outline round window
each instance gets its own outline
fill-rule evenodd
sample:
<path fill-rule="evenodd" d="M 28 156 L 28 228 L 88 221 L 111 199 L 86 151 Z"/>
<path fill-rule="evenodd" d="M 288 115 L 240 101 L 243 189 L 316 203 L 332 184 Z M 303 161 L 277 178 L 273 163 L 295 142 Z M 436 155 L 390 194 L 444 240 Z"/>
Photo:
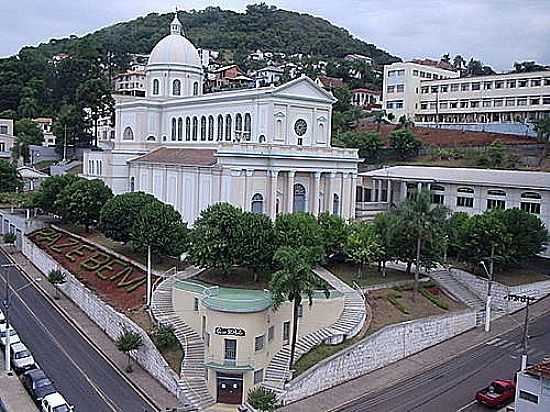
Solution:
<path fill-rule="evenodd" d="M 307 124 L 305 120 L 301 119 L 297 120 L 294 127 L 295 133 L 299 136 L 304 136 L 307 131 Z"/>

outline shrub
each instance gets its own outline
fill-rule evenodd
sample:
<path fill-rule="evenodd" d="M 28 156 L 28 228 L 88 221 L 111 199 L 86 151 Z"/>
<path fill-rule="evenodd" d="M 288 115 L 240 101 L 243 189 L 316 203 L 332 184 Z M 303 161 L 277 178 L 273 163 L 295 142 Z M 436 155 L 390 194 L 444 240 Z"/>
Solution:
<path fill-rule="evenodd" d="M 50 283 L 55 287 L 55 299 L 59 299 L 58 288 L 59 285 L 65 283 L 66 281 L 66 275 L 60 270 L 56 269 L 52 269 L 48 274 L 47 278 Z"/>
<path fill-rule="evenodd" d="M 5 244 L 9 244 L 13 245 L 16 241 L 17 238 L 15 233 L 12 233 L 10 232 L 3 235 L 3 241 Z"/>
<path fill-rule="evenodd" d="M 404 314 L 408 315 L 410 313 L 408 309 L 400 302 L 397 300 L 402 296 L 399 294 L 391 294 L 386 297 L 386 298 L 391 304 L 395 306 L 398 310 Z"/>
<path fill-rule="evenodd" d="M 265 412 L 271 412 L 275 410 L 277 406 L 277 402 L 276 398 L 275 393 L 268 389 L 261 387 L 257 387 L 250 390 L 248 394 L 247 401 L 255 408 L 260 411 Z"/>
<path fill-rule="evenodd" d="M 154 342 L 156 346 L 159 350 L 171 349 L 177 346 L 179 342 L 175 334 L 173 327 L 168 325 L 160 325 L 153 333 L 152 337 Z"/>
<path fill-rule="evenodd" d="M 437 297 L 432 294 L 428 289 L 424 288 L 420 288 L 419 291 L 423 296 L 436 306 L 446 311 L 449 309 L 448 305 L 444 302 L 443 302 Z"/>
<path fill-rule="evenodd" d="M 419 150 L 421 146 L 421 143 L 412 132 L 408 129 L 399 129 L 392 131 L 389 137 L 390 139 L 390 145 L 398 154 L 401 159 L 406 159 L 417 155 Z"/>

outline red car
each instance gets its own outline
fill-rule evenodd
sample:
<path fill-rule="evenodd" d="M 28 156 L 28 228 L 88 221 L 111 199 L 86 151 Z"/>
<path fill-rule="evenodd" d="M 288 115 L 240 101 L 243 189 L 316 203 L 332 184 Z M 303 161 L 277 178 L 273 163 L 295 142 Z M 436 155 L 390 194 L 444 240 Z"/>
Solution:
<path fill-rule="evenodd" d="M 504 406 L 514 400 L 515 396 L 515 382 L 512 380 L 495 380 L 487 387 L 477 392 L 476 396 L 476 400 L 480 403 L 493 408 Z"/>

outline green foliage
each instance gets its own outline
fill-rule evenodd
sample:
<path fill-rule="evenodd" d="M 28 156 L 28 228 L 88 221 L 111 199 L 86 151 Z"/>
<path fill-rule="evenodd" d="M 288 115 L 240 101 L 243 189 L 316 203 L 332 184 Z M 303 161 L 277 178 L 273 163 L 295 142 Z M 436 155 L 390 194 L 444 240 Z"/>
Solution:
<path fill-rule="evenodd" d="M 81 179 L 75 175 L 67 174 L 62 176 L 50 176 L 43 181 L 38 190 L 34 192 L 32 202 L 34 207 L 39 208 L 44 212 L 57 215 L 61 215 L 61 211 L 56 205 L 56 201 L 65 188 Z"/>
<path fill-rule="evenodd" d="M 379 238 L 374 225 L 364 222 L 351 223 L 349 234 L 345 246 L 346 253 L 352 261 L 360 265 L 362 274 L 369 263 L 378 260 L 383 253 Z"/>
<path fill-rule="evenodd" d="M 10 232 L 3 234 L 3 241 L 5 244 L 12 245 L 15 243 L 17 238 L 15 233 Z"/>
<path fill-rule="evenodd" d="M 377 132 L 359 132 L 349 131 L 340 134 L 333 138 L 333 145 L 351 148 L 355 148 L 359 149 L 359 156 L 368 160 L 373 160 L 377 159 L 383 146 L 380 136 Z"/>
<path fill-rule="evenodd" d="M 359 108 L 354 106 L 351 109 L 344 111 L 333 110 L 332 117 L 332 129 L 333 133 L 339 134 L 348 131 L 352 130 L 357 124 L 358 120 L 363 117 L 363 113 Z"/>
<path fill-rule="evenodd" d="M 64 222 L 84 225 L 87 231 L 90 226 L 99 222 L 101 208 L 112 196 L 111 189 L 105 185 L 103 181 L 99 180 L 94 180 L 78 179 L 64 188 L 62 192 L 57 196 L 54 207 L 58 211 Z"/>
<path fill-rule="evenodd" d="M 110 88 L 109 83 L 101 79 L 88 79 L 79 85 L 76 91 L 76 99 L 80 108 L 86 108 L 89 110 L 90 118 L 94 126 L 94 135 L 95 143 L 97 146 L 98 138 L 98 122 L 100 117 L 109 115 L 112 113 L 114 106 L 114 101 L 110 93 Z"/>
<path fill-rule="evenodd" d="M 156 347 L 161 351 L 175 348 L 180 344 L 175 334 L 173 326 L 167 325 L 159 325 L 154 331 L 152 335 L 153 342 L 154 342 Z"/>
<path fill-rule="evenodd" d="M 445 224 L 445 229 L 447 253 L 449 255 L 460 259 L 465 254 L 465 244 L 467 233 L 467 226 L 470 216 L 464 212 L 456 212 L 451 215 Z"/>
<path fill-rule="evenodd" d="M 52 132 L 57 136 L 56 143 L 56 152 L 61 155 L 64 155 L 65 137 L 67 146 L 84 146 L 90 143 L 91 138 L 88 130 L 91 125 L 89 120 L 82 109 L 72 104 L 65 104 L 59 109 L 59 113 L 52 127 Z"/>
<path fill-rule="evenodd" d="M 148 204 L 155 201 L 155 196 L 141 192 L 129 192 L 123 194 L 117 195 L 105 203 L 101 210 L 100 217 L 100 229 L 104 235 L 116 241 L 127 242 L 130 240 L 130 232 L 141 210 Z"/>
<path fill-rule="evenodd" d="M 242 214 L 241 210 L 227 203 L 217 203 L 209 207 L 201 212 L 199 218 L 195 221 L 194 226 L 190 234 L 190 238 L 188 254 L 188 258 L 191 263 L 197 266 L 207 268 L 213 268 L 221 270 L 224 274 L 228 274 L 231 267 L 239 262 L 239 250 L 237 247 L 238 243 L 242 236 L 241 220 Z"/>
<path fill-rule="evenodd" d="M 396 213 L 391 213 L 386 212 L 377 214 L 374 220 L 374 227 L 380 246 L 380 250 L 379 261 L 383 264 L 387 261 L 391 260 L 398 255 L 398 244 L 400 240 L 401 233 L 398 232 L 399 226 L 399 220 Z"/>
<path fill-rule="evenodd" d="M 237 263 L 250 269 L 254 274 L 257 281 L 259 273 L 265 273 L 272 267 L 273 257 L 277 248 L 276 239 L 273 223 L 269 217 L 261 213 L 243 212 L 240 218 L 240 237 L 238 241 L 235 245 L 237 249 Z"/>
<path fill-rule="evenodd" d="M 23 158 L 24 163 L 28 163 L 30 156 L 29 145 L 42 145 L 43 141 L 43 133 L 39 126 L 30 119 L 22 119 L 16 121 L 14 125 L 14 133 L 16 137 L 12 151 L 12 157 L 15 159 Z"/>
<path fill-rule="evenodd" d="M 247 402 L 253 407 L 257 410 L 263 412 L 271 412 L 276 410 L 277 404 L 276 396 L 274 392 L 261 386 L 257 386 L 249 391 L 247 397 Z"/>
<path fill-rule="evenodd" d="M 335 257 L 343 255 L 345 246 L 349 232 L 347 224 L 343 218 L 337 215 L 326 212 L 319 215 L 318 220 L 322 235 L 327 259 L 328 258 Z"/>
<path fill-rule="evenodd" d="M 132 372 L 131 362 L 131 358 L 130 354 L 135 351 L 139 350 L 143 345 L 143 338 L 139 333 L 125 329 L 123 330 L 115 342 L 117 349 L 127 355 L 128 359 L 126 370 L 128 372 Z"/>
<path fill-rule="evenodd" d="M 539 167 L 541 166 L 548 153 L 550 146 L 550 118 L 546 117 L 548 118 L 541 119 L 535 123 L 535 129 L 537 133 L 537 139 L 539 143 L 543 144 L 543 149 L 539 158 L 539 162 L 538 163 Z"/>
<path fill-rule="evenodd" d="M 402 296 L 399 294 L 388 294 L 386 297 L 387 301 L 397 308 L 399 311 L 406 315 L 410 314 L 410 312 L 405 305 L 400 302 L 399 299 Z"/>
<path fill-rule="evenodd" d="M 295 248 L 305 247 L 311 250 L 317 257 L 317 262 L 321 261 L 325 253 L 324 249 L 323 234 L 321 228 L 316 218 L 311 214 L 299 212 L 301 213 L 283 214 L 278 215 L 275 221 L 275 229 L 277 241 L 277 245 L 284 247 Z"/>
<path fill-rule="evenodd" d="M 139 212 L 130 230 L 130 239 L 136 248 L 145 251 L 149 246 L 154 255 L 180 256 L 187 249 L 188 235 L 187 225 L 182 220 L 181 215 L 171 206 L 155 199 L 145 204 Z"/>
<path fill-rule="evenodd" d="M 417 155 L 419 150 L 421 146 L 421 143 L 412 132 L 408 129 L 397 129 L 392 131 L 389 136 L 391 148 L 395 150 L 401 159 L 405 159 L 413 157 Z"/>
<path fill-rule="evenodd" d="M 479 264 L 480 261 L 487 260 L 491 257 L 493 250 L 495 256 L 500 257 L 500 261 L 507 254 L 506 250 L 509 246 L 512 240 L 507 232 L 502 220 L 500 211 L 493 211 L 472 216 L 468 219 L 465 226 L 466 238 L 464 246 L 465 256 L 468 261 L 475 265 Z"/>
<path fill-rule="evenodd" d="M 421 294 L 432 303 L 436 306 L 446 311 L 449 309 L 448 304 L 442 301 L 436 296 L 432 294 L 429 290 L 424 287 L 419 289 L 420 294 Z"/>
<path fill-rule="evenodd" d="M 9 162 L 5 160 L 0 160 L 0 192 L 14 192 L 21 189 L 23 185 L 22 181 L 14 165 Z"/>
<path fill-rule="evenodd" d="M 65 283 L 66 281 L 66 276 L 61 270 L 57 269 L 53 269 L 49 271 L 47 278 L 48 282 L 52 284 L 55 288 L 55 297 L 57 300 L 59 296 L 58 293 L 58 286 Z"/>
<path fill-rule="evenodd" d="M 496 168 L 514 168 L 518 160 L 518 157 L 508 152 L 503 144 L 498 140 L 496 140 L 488 146 L 482 151 L 478 153 L 475 160 L 477 166 L 495 169 Z"/>

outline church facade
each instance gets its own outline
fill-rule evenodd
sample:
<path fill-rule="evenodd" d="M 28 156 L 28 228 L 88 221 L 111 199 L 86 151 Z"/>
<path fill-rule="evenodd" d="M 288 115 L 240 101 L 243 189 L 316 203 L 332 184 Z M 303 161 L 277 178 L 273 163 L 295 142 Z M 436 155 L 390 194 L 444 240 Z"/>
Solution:
<path fill-rule="evenodd" d="M 132 191 L 151 193 L 180 212 L 184 220 L 192 224 L 203 209 L 216 202 L 228 202 L 245 210 L 266 214 L 273 218 L 278 214 L 302 211 L 318 214 L 327 211 L 348 219 L 354 217 L 358 156 L 356 149 L 333 148 L 330 143 L 332 106 L 336 99 L 305 76 L 298 78 L 280 86 L 202 94 L 203 72 L 197 50 L 184 34 L 176 16 L 171 24 L 171 33 L 160 41 L 153 50 L 146 68 L 146 97 L 115 96 L 115 139 L 112 149 L 86 152 L 84 156 L 83 176 L 90 179 L 101 178 L 117 194 Z"/>

